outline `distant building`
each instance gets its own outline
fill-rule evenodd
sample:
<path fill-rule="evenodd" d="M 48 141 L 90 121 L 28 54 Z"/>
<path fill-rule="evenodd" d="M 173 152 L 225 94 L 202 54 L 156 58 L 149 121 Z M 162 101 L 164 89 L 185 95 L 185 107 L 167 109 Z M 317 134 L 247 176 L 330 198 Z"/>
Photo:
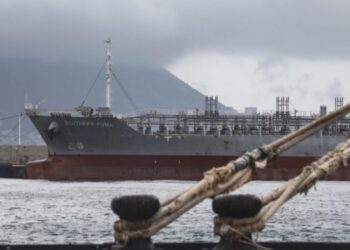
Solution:
<path fill-rule="evenodd" d="M 247 115 L 252 115 L 257 114 L 257 107 L 245 107 L 245 112 L 243 112 Z"/>

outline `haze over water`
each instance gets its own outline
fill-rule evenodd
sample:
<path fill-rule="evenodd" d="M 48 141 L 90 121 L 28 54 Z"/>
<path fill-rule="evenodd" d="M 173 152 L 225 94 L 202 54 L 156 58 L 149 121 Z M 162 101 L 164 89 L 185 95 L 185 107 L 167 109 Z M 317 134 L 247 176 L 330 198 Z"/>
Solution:
<path fill-rule="evenodd" d="M 114 241 L 112 226 L 117 217 L 113 214 L 110 208 L 110 201 L 114 196 L 129 194 L 153 194 L 163 199 L 174 195 L 192 185 L 194 182 L 173 181 L 123 182 L 55 182 L 32 180 L 0 179 L 0 244 L 20 244 L 105 243 Z M 260 241 L 328 241 L 335 242 L 350 241 L 350 182 L 321 182 L 305 196 L 299 195 L 289 202 L 271 219 L 262 232 L 253 236 Z M 218 237 L 214 237 L 212 231 L 213 226 L 212 221 L 214 215 L 211 211 L 211 200 L 206 200 L 157 234 L 153 240 L 157 242 L 175 242 L 218 241 Z M 277 187 L 283 182 L 261 182 L 255 181 L 243 187 L 236 193 L 247 193 L 264 194 Z"/>

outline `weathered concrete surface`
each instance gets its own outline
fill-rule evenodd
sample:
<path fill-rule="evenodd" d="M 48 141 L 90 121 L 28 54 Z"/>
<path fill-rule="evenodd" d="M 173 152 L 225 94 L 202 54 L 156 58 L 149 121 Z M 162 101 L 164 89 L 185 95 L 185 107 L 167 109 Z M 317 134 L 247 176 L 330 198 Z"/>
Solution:
<path fill-rule="evenodd" d="M 350 243 L 346 242 L 347 243 L 319 242 L 263 242 L 262 245 L 266 247 L 278 250 L 335 250 L 333 249 L 342 250 L 346 250 L 350 249 Z M 93 245 L 70 244 L 62 245 L 0 245 L 0 250 L 93 250 L 100 249 L 104 250 L 121 249 L 125 248 L 115 248 L 110 242 L 109 244 Z M 158 250 L 208 250 L 212 249 L 217 244 L 213 243 L 155 243 L 155 249 Z M 242 248 L 235 248 L 236 250 L 240 250 Z"/>
<path fill-rule="evenodd" d="M 47 158 L 47 147 L 44 145 L 28 145 L 22 146 L 2 145 L 4 146 L 0 146 L 0 164 L 22 165 L 23 165 L 29 161 L 43 159 Z"/>

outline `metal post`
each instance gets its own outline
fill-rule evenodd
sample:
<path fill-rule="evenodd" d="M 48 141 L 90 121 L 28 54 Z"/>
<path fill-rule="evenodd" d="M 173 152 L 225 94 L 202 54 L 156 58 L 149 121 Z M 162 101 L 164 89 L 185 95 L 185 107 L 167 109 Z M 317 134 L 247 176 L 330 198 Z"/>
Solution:
<path fill-rule="evenodd" d="M 209 99 L 209 115 L 212 116 L 213 114 L 213 96 L 210 96 Z"/>
<path fill-rule="evenodd" d="M 214 103 L 214 112 L 215 116 L 218 116 L 219 115 L 218 108 L 218 96 L 215 96 Z"/>
<path fill-rule="evenodd" d="M 112 68 L 111 53 L 111 40 L 109 37 L 105 42 L 107 45 L 107 75 L 105 84 L 106 86 L 106 106 L 107 108 L 111 108 L 111 72 Z"/>
<path fill-rule="evenodd" d="M 210 107 L 209 100 L 209 96 L 205 96 L 205 115 L 208 116 L 209 114 L 209 109 L 210 111 L 209 105 Z"/>
<path fill-rule="evenodd" d="M 19 118 L 18 125 L 19 123 L 18 128 L 18 145 L 21 145 L 21 123 L 22 115 L 24 114 L 20 113 Z"/>

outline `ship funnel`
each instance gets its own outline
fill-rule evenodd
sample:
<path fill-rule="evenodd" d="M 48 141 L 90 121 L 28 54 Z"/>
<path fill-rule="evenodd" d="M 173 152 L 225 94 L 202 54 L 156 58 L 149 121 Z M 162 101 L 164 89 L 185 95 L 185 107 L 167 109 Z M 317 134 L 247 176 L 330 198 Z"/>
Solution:
<path fill-rule="evenodd" d="M 327 106 L 323 105 L 321 105 L 320 108 L 320 116 L 323 116 L 327 114 Z"/>

